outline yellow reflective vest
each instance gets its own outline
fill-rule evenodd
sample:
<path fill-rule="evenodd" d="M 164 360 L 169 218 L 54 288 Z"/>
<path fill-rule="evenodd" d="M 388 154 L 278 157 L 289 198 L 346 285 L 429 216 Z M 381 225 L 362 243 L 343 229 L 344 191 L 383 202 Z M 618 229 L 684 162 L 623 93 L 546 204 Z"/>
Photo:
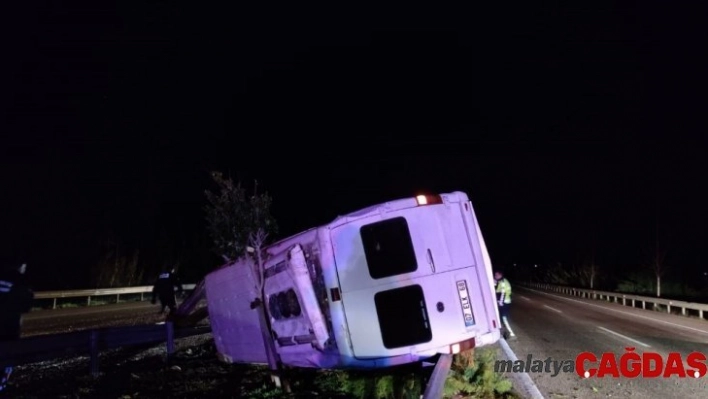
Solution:
<path fill-rule="evenodd" d="M 511 304 L 511 298 L 512 290 L 511 285 L 505 277 L 496 282 L 496 286 L 497 300 L 500 303 L 507 304 Z"/>

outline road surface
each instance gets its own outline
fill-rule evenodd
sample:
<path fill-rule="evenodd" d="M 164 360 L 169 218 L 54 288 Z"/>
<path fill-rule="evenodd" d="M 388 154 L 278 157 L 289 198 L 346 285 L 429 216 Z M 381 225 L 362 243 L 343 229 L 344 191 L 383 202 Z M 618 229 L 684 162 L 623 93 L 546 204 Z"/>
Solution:
<path fill-rule="evenodd" d="M 665 362 L 670 352 L 680 352 L 685 365 L 687 354 L 696 351 L 708 354 L 708 321 L 629 307 L 603 301 L 579 298 L 518 287 L 515 291 L 514 306 L 511 311 L 511 325 L 519 339 L 507 342 L 519 360 L 530 359 L 544 362 L 549 358 L 556 361 L 574 361 L 581 352 L 591 352 L 599 358 L 606 352 L 616 354 L 618 362 L 620 356 L 627 352 L 626 348 L 633 347 L 637 353 L 650 352 L 659 353 Z M 708 398 L 708 376 L 697 378 L 660 377 L 656 378 L 634 378 L 606 376 L 602 378 L 582 378 L 573 372 L 532 372 L 528 374 L 545 398 Z"/>
<path fill-rule="evenodd" d="M 118 304 L 48 310 L 34 311 L 23 316 L 22 336 L 26 337 L 39 335 L 64 333 L 94 328 L 151 324 L 164 321 L 165 317 L 158 314 L 159 304 L 154 305 L 147 301 L 141 302 L 129 302 Z"/>

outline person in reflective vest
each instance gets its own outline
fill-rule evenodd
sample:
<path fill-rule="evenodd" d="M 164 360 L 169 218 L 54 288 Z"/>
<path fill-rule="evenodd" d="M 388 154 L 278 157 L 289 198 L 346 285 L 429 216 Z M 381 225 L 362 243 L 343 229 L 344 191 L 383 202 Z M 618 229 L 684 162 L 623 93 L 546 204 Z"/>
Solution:
<path fill-rule="evenodd" d="M 0 274 L 0 342 L 7 343 L 20 339 L 21 334 L 22 314 L 30 311 L 34 298 L 34 293 L 26 283 L 25 279 L 26 263 L 18 267 L 14 266 L 1 271 Z M 6 391 L 10 377 L 13 371 L 13 364 L 0 364 L 0 393 Z"/>
<path fill-rule="evenodd" d="M 508 321 L 509 311 L 512 301 L 511 297 L 512 295 L 512 288 L 509 282 L 503 275 L 502 271 L 496 271 L 494 275 L 498 307 L 503 326 L 505 330 L 504 338 L 515 339 L 516 337 Z"/>

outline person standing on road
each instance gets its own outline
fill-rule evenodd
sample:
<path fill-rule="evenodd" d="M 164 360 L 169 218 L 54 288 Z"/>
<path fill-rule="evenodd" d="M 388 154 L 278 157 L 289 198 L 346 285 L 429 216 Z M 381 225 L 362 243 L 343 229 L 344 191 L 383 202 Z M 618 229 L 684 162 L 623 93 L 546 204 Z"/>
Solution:
<path fill-rule="evenodd" d="M 503 275 L 502 271 L 496 271 L 494 275 L 496 289 L 497 301 L 500 316 L 505 329 L 504 338 L 514 340 L 516 336 L 511 328 L 508 319 L 511 302 L 511 298 L 512 290 L 511 285 L 507 279 Z"/>
<path fill-rule="evenodd" d="M 22 314 L 30 312 L 34 298 L 34 292 L 30 289 L 25 280 L 26 263 L 18 267 L 14 266 L 0 271 L 0 342 L 12 342 L 20 339 L 21 334 Z M 0 392 L 6 391 L 10 377 L 13 371 L 13 364 L 0 364 L 0 369 L 3 373 L 0 376 Z"/>
<path fill-rule="evenodd" d="M 169 308 L 171 315 L 174 315 L 176 311 L 176 304 L 175 287 L 180 295 L 183 293 L 183 287 L 176 277 L 174 268 L 168 271 L 163 271 L 158 277 L 153 287 L 152 296 L 152 304 L 155 304 L 158 297 L 161 304 L 159 313 L 164 314 L 166 308 Z"/>

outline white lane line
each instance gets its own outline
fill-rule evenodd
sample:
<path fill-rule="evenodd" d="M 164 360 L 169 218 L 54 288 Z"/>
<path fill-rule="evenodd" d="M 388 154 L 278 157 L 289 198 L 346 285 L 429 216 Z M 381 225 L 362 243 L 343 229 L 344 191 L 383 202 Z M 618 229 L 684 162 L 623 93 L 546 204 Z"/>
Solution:
<path fill-rule="evenodd" d="M 524 389 L 531 396 L 526 396 L 527 398 L 534 399 L 545 399 L 544 397 L 529 375 L 525 372 L 521 373 L 514 373 L 513 376 L 517 376 L 521 379 L 520 383 L 522 384 Z M 518 359 L 515 354 L 511 349 L 505 339 L 501 338 L 499 342 L 507 358 L 514 363 L 518 361 Z"/>
<path fill-rule="evenodd" d="M 585 305 L 599 308 L 605 310 L 623 314 L 629 316 L 645 319 L 651 321 L 685 329 L 697 332 L 708 335 L 708 331 L 699 329 L 661 320 L 658 320 L 653 318 L 619 310 L 613 309 L 598 305 L 594 304 L 587 303 L 582 301 L 564 297 L 528 288 L 524 288 L 531 291 L 565 300 L 574 302 Z"/>
<path fill-rule="evenodd" d="M 544 307 L 549 309 L 558 313 L 562 313 L 562 311 L 560 310 L 547 305 L 543 305 Z"/>
<path fill-rule="evenodd" d="M 531 299 L 525 296 L 519 295 L 519 297 L 527 301 L 531 301 L 529 300 Z"/>
<path fill-rule="evenodd" d="M 597 328 L 607 332 L 615 335 L 622 338 L 638 344 L 648 348 L 651 347 L 650 345 L 618 333 L 603 327 L 599 326 Z"/>

